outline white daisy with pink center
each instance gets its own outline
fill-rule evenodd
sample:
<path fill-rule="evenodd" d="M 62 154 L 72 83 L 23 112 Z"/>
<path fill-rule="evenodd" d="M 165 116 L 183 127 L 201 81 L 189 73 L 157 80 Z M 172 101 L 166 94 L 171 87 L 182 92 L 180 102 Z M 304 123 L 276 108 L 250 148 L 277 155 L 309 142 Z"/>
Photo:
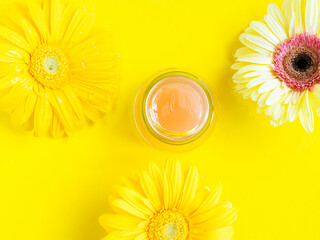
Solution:
<path fill-rule="evenodd" d="M 268 8 L 268 13 L 262 21 L 253 21 L 250 25 L 240 37 L 240 41 L 246 46 L 237 50 L 235 55 L 237 62 L 231 67 L 237 71 L 232 80 L 236 83 L 235 90 L 243 95 L 244 98 L 250 98 L 258 103 L 258 111 L 262 112 L 271 117 L 271 125 L 277 126 L 287 122 L 293 122 L 298 116 L 306 132 L 312 132 L 314 128 L 314 110 L 319 116 L 320 112 L 320 23 L 320 0 L 285 0 L 281 11 L 276 4 L 270 4 Z"/>

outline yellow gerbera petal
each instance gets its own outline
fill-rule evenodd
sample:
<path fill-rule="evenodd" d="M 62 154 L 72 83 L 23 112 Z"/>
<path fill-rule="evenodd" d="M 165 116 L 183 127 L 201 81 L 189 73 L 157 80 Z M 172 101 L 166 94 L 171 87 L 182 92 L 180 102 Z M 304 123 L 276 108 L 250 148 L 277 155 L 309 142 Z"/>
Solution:
<path fill-rule="evenodd" d="M 142 187 L 140 183 L 140 180 L 136 174 L 131 174 L 134 176 L 125 176 L 121 177 L 122 182 L 124 186 L 133 190 L 134 190 L 140 194 L 143 195 L 143 191 Z"/>
<path fill-rule="evenodd" d="M 164 209 L 166 210 L 170 208 L 172 208 L 171 200 L 172 196 L 172 185 L 170 180 L 168 180 L 167 174 L 164 174 L 163 181 L 163 199 Z"/>
<path fill-rule="evenodd" d="M 34 116 L 34 120 L 35 136 L 41 136 L 47 133 L 49 129 L 50 125 L 52 121 L 52 114 L 53 116 L 52 107 L 50 103 L 49 103 L 47 99 L 42 99 L 44 98 L 39 97 L 36 104 Z"/>
<path fill-rule="evenodd" d="M 179 162 L 171 159 L 167 163 L 165 169 L 161 169 L 156 164 L 151 164 L 148 171 L 143 171 L 130 177 L 124 178 L 125 187 L 118 186 L 115 188 L 116 194 L 112 196 L 111 203 L 115 208 L 117 215 L 106 214 L 99 220 L 107 231 L 111 232 L 107 237 L 111 239 L 133 239 L 156 240 L 160 239 L 167 240 L 207 239 L 222 240 L 230 240 L 233 234 L 233 230 L 230 224 L 236 219 L 236 209 L 232 207 L 230 203 L 220 201 L 221 189 L 220 185 L 213 191 L 210 194 L 200 181 L 197 167 L 191 167 L 186 174 L 186 180 L 183 181 L 184 172 Z"/>
<path fill-rule="evenodd" d="M 40 44 L 40 36 L 39 36 L 37 31 L 36 30 L 33 26 L 33 25 L 28 22 L 30 21 L 24 20 L 22 26 L 23 27 L 26 38 L 30 45 L 31 49 L 31 51 L 34 51 Z"/>
<path fill-rule="evenodd" d="M 197 209 L 193 214 L 192 212 L 192 216 L 197 216 L 195 215 L 200 214 L 209 210 L 210 209 L 211 209 L 219 202 L 222 192 L 222 186 L 223 185 L 219 184 L 216 189 L 209 193 L 209 194 L 204 201 L 202 201 Z"/>
<path fill-rule="evenodd" d="M 64 94 L 69 102 L 79 122 L 79 124 L 80 126 L 83 121 L 84 123 L 84 115 L 82 110 L 82 106 L 80 101 L 78 97 L 74 91 L 69 86 L 65 86 L 63 89 Z"/>
<path fill-rule="evenodd" d="M 143 198 L 143 196 L 142 196 L 136 192 L 130 189 L 125 187 L 120 186 L 116 188 L 116 189 L 119 195 L 132 206 L 136 208 L 139 211 L 143 213 L 148 215 L 152 214 L 152 211 L 146 206 L 142 200 Z"/>
<path fill-rule="evenodd" d="M 29 0 L 24 3 L 13 3 L 0 22 L 0 71 L 0 108 L 13 114 L 13 122 L 19 125 L 24 124 L 34 114 L 33 128 L 36 136 L 43 135 L 50 131 L 56 137 L 61 137 L 65 134 L 70 135 L 88 120 L 97 121 L 103 113 L 109 111 L 117 88 L 118 76 L 116 72 L 116 58 L 111 44 L 110 35 L 106 38 L 101 38 L 99 34 L 93 31 L 94 15 L 86 12 L 84 8 L 65 4 L 60 0 Z M 35 95 L 36 105 L 28 104 L 32 110 L 24 111 L 25 103 L 21 100 L 25 100 L 27 96 L 33 96 L 29 91 Z M 20 83 L 25 79 L 29 87 Z"/>
<path fill-rule="evenodd" d="M 64 129 L 57 115 L 55 113 L 53 116 L 53 120 L 51 128 L 51 130 L 53 137 L 58 138 L 62 137 L 64 134 Z"/>
<path fill-rule="evenodd" d="M 233 236 L 233 228 L 230 226 L 226 226 L 228 227 L 225 227 L 211 231 L 205 232 L 201 234 L 200 233 L 200 237 L 194 237 L 195 240 L 231 240 Z"/>
<path fill-rule="evenodd" d="M 167 163 L 166 172 L 167 170 L 167 177 L 168 175 L 171 179 L 172 185 L 172 192 L 174 193 L 172 197 L 172 204 L 171 204 L 173 208 L 177 207 L 178 203 L 179 199 L 180 201 L 180 196 L 183 186 L 183 179 L 181 166 L 179 161 L 175 161 L 171 159 Z"/>
<path fill-rule="evenodd" d="M 33 93 L 31 91 L 27 97 L 25 103 L 26 104 L 20 104 L 13 110 L 11 118 L 12 120 L 13 125 L 20 126 L 27 122 L 30 118 L 34 111 L 36 102 L 37 100 L 37 96 Z"/>
<path fill-rule="evenodd" d="M 104 238 L 101 240 L 127 240 L 134 239 L 137 234 L 137 233 L 134 232 L 130 233 L 123 231 L 114 231 Z"/>
<path fill-rule="evenodd" d="M 106 215 L 102 215 L 99 220 L 100 224 L 107 229 L 109 229 L 111 228 L 115 230 L 130 230 L 134 231 L 137 230 L 139 225 L 141 221 L 141 219 L 134 217 L 121 215 L 111 214 L 104 214 Z"/>
<path fill-rule="evenodd" d="M 80 101 L 82 105 L 82 109 L 84 113 L 87 118 L 94 122 L 95 121 L 97 121 L 100 117 L 99 111 L 93 106 L 88 102 L 85 100 L 81 99 Z"/>
<path fill-rule="evenodd" d="M 26 40 L 21 36 L 17 33 L 3 26 L 0 26 L 0 36 L 6 39 L 10 42 L 28 52 L 30 52 L 30 46 Z"/>
<path fill-rule="evenodd" d="M 198 169 L 195 167 L 191 167 L 189 171 L 187 176 L 182 194 L 181 200 L 180 209 L 188 209 L 191 204 L 192 206 L 192 203 L 195 198 L 197 190 L 198 185 L 199 177 Z"/>
<path fill-rule="evenodd" d="M 95 84 L 97 85 L 84 83 L 80 81 L 76 82 L 78 83 L 72 82 L 68 84 L 72 87 L 74 87 L 79 98 L 79 99 L 84 100 L 88 103 L 94 105 L 98 106 L 102 105 L 106 105 L 110 103 L 115 92 L 114 88 L 109 91 L 108 89 L 102 89 L 103 85 Z"/>
<path fill-rule="evenodd" d="M 155 209 L 160 210 L 162 205 L 162 203 L 159 193 L 159 188 L 156 184 L 157 179 L 152 179 L 147 172 L 142 172 L 140 178 L 141 185 L 143 188 L 144 192 L 151 203 Z"/>
<path fill-rule="evenodd" d="M 121 240 L 119 237 L 119 231 L 115 232 L 117 231 L 115 231 L 111 233 L 102 239 L 103 240 L 119 240 L 117 239 Z"/>
<path fill-rule="evenodd" d="M 94 23 L 94 15 L 92 14 L 88 14 L 84 8 L 81 8 L 77 10 L 69 24 L 69 25 L 64 36 L 64 42 L 69 44 L 67 45 L 71 45 L 76 42 L 77 43 L 81 42 L 84 38 L 88 36 L 92 29 L 92 27 Z"/>
<path fill-rule="evenodd" d="M 231 203 L 225 202 L 221 202 L 216 205 L 210 210 L 201 214 L 198 215 L 192 218 L 193 220 L 193 224 L 197 225 L 200 229 L 217 229 L 231 224 L 235 221 L 237 213 L 237 209 L 232 207 Z"/>
<path fill-rule="evenodd" d="M 57 41 L 58 39 L 60 26 L 62 19 L 61 21 L 61 17 L 63 13 L 63 6 L 60 0 L 51 0 L 51 9 L 50 28 L 52 37 L 52 41 Z"/>
<path fill-rule="evenodd" d="M 29 93 L 32 89 L 32 85 L 27 79 L 22 76 L 20 80 L 13 85 L 9 92 L 1 97 L 0 98 L 0 109 L 11 112 L 14 110 L 17 105 L 24 102 Z"/>
<path fill-rule="evenodd" d="M 21 17 L 22 15 L 18 4 L 17 3 L 13 3 L 11 7 L 5 6 L 7 9 L 6 8 L 3 12 L 7 13 L 6 15 L 2 14 L 2 16 L 0 20 L 0 24 L 13 31 L 17 33 L 21 36 L 23 36 L 23 33 L 20 28 L 21 24 L 20 22 L 22 18 Z"/>
<path fill-rule="evenodd" d="M 15 66 L 23 65 L 28 66 L 25 64 L 29 63 L 30 57 L 30 55 L 21 49 L 11 45 L 7 44 L 0 44 L 0 62 L 3 63 L 14 63 L 17 65 Z"/>
<path fill-rule="evenodd" d="M 16 72 L 16 73 L 14 72 L 9 75 L 5 76 L 1 78 L 0 79 L 0 90 L 6 89 L 11 87 L 15 84 L 20 81 L 23 81 L 25 78 L 25 76 L 20 73 Z"/>
<path fill-rule="evenodd" d="M 156 164 L 152 162 L 152 163 L 149 164 L 149 173 L 152 180 L 153 178 L 153 180 L 155 184 L 156 188 L 155 190 L 158 190 L 159 197 L 161 198 L 163 197 L 163 193 L 162 193 L 161 189 L 163 189 L 163 174 L 160 169 Z"/>
<path fill-rule="evenodd" d="M 121 199 L 117 199 L 112 202 L 112 205 L 117 208 L 134 216 L 138 217 L 142 219 L 147 219 L 148 217 L 149 216 L 141 212 L 134 207 L 130 205 L 130 204 L 125 201 Z"/>
<path fill-rule="evenodd" d="M 50 105 L 51 103 L 54 110 L 54 113 L 57 114 L 57 115 L 63 126 L 67 131 L 73 132 L 76 127 L 76 125 L 72 116 L 72 109 L 64 95 L 61 91 L 60 91 L 54 90 L 56 91 L 48 91 L 48 94 Z"/>
<path fill-rule="evenodd" d="M 30 12 L 30 14 L 40 33 L 41 35 L 42 43 L 46 43 L 48 41 L 49 37 L 49 33 L 48 26 L 45 15 L 40 5 L 33 1 L 29 1 L 28 3 L 28 7 Z"/>
<path fill-rule="evenodd" d="M 134 240 L 143 240 L 147 239 L 147 234 L 146 233 L 142 233 L 138 235 Z"/>
<path fill-rule="evenodd" d="M 63 11 L 63 13 L 61 17 L 61 21 L 60 26 L 58 25 L 59 26 L 57 34 L 57 38 L 62 40 L 70 22 L 74 13 L 75 9 L 69 4 L 67 5 L 66 5 Z"/>

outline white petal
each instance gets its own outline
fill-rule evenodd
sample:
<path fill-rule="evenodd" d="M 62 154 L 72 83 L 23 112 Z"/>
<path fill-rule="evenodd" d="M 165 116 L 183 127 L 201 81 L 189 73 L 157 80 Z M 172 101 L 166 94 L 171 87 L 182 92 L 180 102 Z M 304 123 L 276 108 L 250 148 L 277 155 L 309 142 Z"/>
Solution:
<path fill-rule="evenodd" d="M 244 99 L 250 98 L 253 92 L 251 89 L 244 89 L 246 90 L 242 90 L 242 92 L 241 92 Z"/>
<path fill-rule="evenodd" d="M 318 24 L 319 24 L 319 9 L 318 0 L 307 0 L 305 12 L 305 27 L 307 32 L 316 33 Z"/>
<path fill-rule="evenodd" d="M 260 76 L 266 76 L 271 78 L 275 78 L 276 77 L 273 72 L 269 71 L 265 72 L 257 71 L 252 71 L 254 72 L 247 73 L 244 75 L 242 76 L 245 78 L 250 78 Z"/>
<path fill-rule="evenodd" d="M 320 99 L 315 96 L 314 92 L 309 92 L 309 95 L 310 105 L 311 103 L 313 110 L 314 108 L 316 112 L 319 116 L 320 112 Z"/>
<path fill-rule="evenodd" d="M 247 47 L 259 53 L 266 54 L 270 54 L 270 51 L 269 51 L 264 48 L 262 48 L 258 46 L 255 44 L 254 44 L 246 39 L 245 35 L 241 34 L 239 38 L 240 42 L 246 46 Z"/>
<path fill-rule="evenodd" d="M 236 62 L 238 63 L 234 63 L 231 67 L 231 69 L 238 70 L 243 68 L 247 66 L 247 63 Z"/>
<path fill-rule="evenodd" d="M 315 106 L 316 113 L 320 116 L 320 87 L 319 85 L 315 85 L 313 93 L 313 106 Z"/>
<path fill-rule="evenodd" d="M 286 20 L 287 21 L 287 25 L 290 26 L 292 17 L 294 13 L 292 0 L 284 0 L 282 9 Z"/>
<path fill-rule="evenodd" d="M 286 116 L 286 112 L 278 122 L 279 126 L 280 125 L 284 124 L 287 120 Z"/>
<path fill-rule="evenodd" d="M 314 90 L 313 92 L 314 96 L 320 100 L 320 86 L 319 85 L 315 85 Z"/>
<path fill-rule="evenodd" d="M 274 111 L 277 106 L 277 104 L 274 104 L 270 106 L 269 105 L 266 111 L 265 112 L 266 116 L 272 116 L 272 115 Z"/>
<path fill-rule="evenodd" d="M 240 69 L 239 70 L 236 74 L 240 75 L 241 74 L 253 71 L 270 72 L 272 71 L 272 67 L 269 65 L 264 65 L 250 64 L 252 65 L 247 65 L 244 67 Z"/>
<path fill-rule="evenodd" d="M 238 84 L 240 85 L 236 85 L 234 88 L 234 91 L 239 92 L 245 89 L 246 89 L 245 85 Z"/>
<path fill-rule="evenodd" d="M 275 46 L 277 46 L 280 42 L 278 38 L 273 34 L 266 24 L 263 23 L 258 21 L 252 21 L 250 24 L 251 27 L 263 37 L 273 44 Z"/>
<path fill-rule="evenodd" d="M 293 104 L 297 104 L 297 103 L 301 97 L 301 96 L 300 92 L 296 91 L 294 91 L 293 94 L 292 98 L 292 102 Z"/>
<path fill-rule="evenodd" d="M 281 104 L 283 103 L 279 103 L 275 109 L 272 115 L 272 119 L 275 121 L 281 120 L 280 119 L 284 115 L 286 108 Z"/>
<path fill-rule="evenodd" d="M 276 103 L 269 106 L 266 112 L 267 117 L 268 115 L 271 116 L 272 120 L 277 121 L 278 121 L 283 114 L 285 110 L 285 109 L 283 105 L 283 99 L 280 99 L 280 100 L 276 102 Z M 284 109 L 282 109 L 283 107 Z"/>
<path fill-rule="evenodd" d="M 251 80 L 251 81 L 245 86 L 249 89 L 257 86 L 268 81 L 270 81 L 270 78 L 272 81 L 272 78 L 271 78 L 267 76 L 259 76 L 261 77 L 257 77 Z"/>
<path fill-rule="evenodd" d="M 279 39 L 281 42 L 285 41 L 288 37 L 287 33 L 284 28 L 279 21 L 272 16 L 272 15 L 269 14 L 264 17 L 266 18 L 264 18 L 269 27 L 273 32 Z"/>
<path fill-rule="evenodd" d="M 270 76 L 268 77 L 273 78 L 275 77 L 273 73 L 270 69 L 272 69 L 272 68 L 266 65 L 247 65 L 247 66 L 239 70 L 234 74 L 232 78 L 234 82 L 244 83 L 247 82 L 251 81 L 254 77 L 261 76 Z M 264 70 L 262 71 L 259 70 Z"/>
<path fill-rule="evenodd" d="M 271 97 L 271 96 L 270 94 L 266 101 L 266 105 L 269 106 L 270 106 L 282 100 L 282 96 Z"/>
<path fill-rule="evenodd" d="M 266 108 L 267 107 L 258 107 L 257 110 L 258 115 L 259 114 L 264 112 Z"/>
<path fill-rule="evenodd" d="M 310 133 L 311 132 L 313 132 L 314 127 L 314 123 L 313 112 L 312 108 L 309 102 L 308 90 L 306 93 L 302 101 L 300 110 L 299 115 L 300 120 L 305 130 Z"/>
<path fill-rule="evenodd" d="M 277 88 L 273 91 L 272 92 L 270 95 L 271 98 L 279 96 L 281 96 L 286 93 L 290 91 L 291 90 L 287 87 L 278 86 L 280 87 Z"/>
<path fill-rule="evenodd" d="M 302 108 L 304 109 L 306 114 L 309 115 L 311 114 L 312 110 L 309 100 L 309 91 L 306 90 L 304 96 L 301 100 L 302 101 L 301 104 L 301 110 Z"/>
<path fill-rule="evenodd" d="M 261 95 L 258 101 L 258 103 L 259 107 L 263 107 L 266 106 L 266 99 L 268 98 L 269 94 L 270 93 L 265 93 Z"/>
<path fill-rule="evenodd" d="M 256 53 L 252 54 L 248 54 L 244 56 L 237 58 L 237 62 L 246 62 L 260 64 L 269 64 L 271 65 L 273 60 L 272 56 L 268 55 L 267 55 Z"/>
<path fill-rule="evenodd" d="M 303 1 L 299 0 L 293 0 L 293 7 L 296 19 L 297 32 L 302 33 L 303 33 L 305 28 L 304 25 L 304 19 L 302 19 L 302 9 L 301 2 Z"/>
<path fill-rule="evenodd" d="M 283 124 L 287 121 L 286 114 L 283 114 L 281 118 L 277 121 L 275 121 L 271 120 L 271 126 L 272 124 L 275 128 L 276 127 Z"/>
<path fill-rule="evenodd" d="M 296 24 L 296 18 L 294 13 L 293 13 L 290 24 L 289 29 L 289 36 L 292 37 L 297 33 Z"/>
<path fill-rule="evenodd" d="M 284 104 L 289 104 L 289 103 L 292 99 L 293 91 L 291 90 L 287 93 L 286 100 L 285 98 Z"/>
<path fill-rule="evenodd" d="M 252 54 L 250 53 L 254 53 L 256 52 L 251 49 L 247 47 L 243 47 L 238 49 L 237 49 L 236 53 L 235 51 L 234 57 L 239 57 L 243 55 Z"/>
<path fill-rule="evenodd" d="M 271 52 L 274 52 L 276 50 L 275 45 L 274 45 L 267 40 L 260 36 L 255 35 L 247 33 L 243 33 L 242 36 L 250 42 L 258 46 Z"/>
<path fill-rule="evenodd" d="M 265 83 L 261 86 L 260 87 L 258 91 L 260 92 L 258 93 L 262 93 L 267 92 L 271 90 L 275 89 L 275 88 L 280 86 L 280 83 L 278 79 L 272 79 L 274 80 L 270 80 Z"/>
<path fill-rule="evenodd" d="M 269 4 L 268 9 L 268 15 L 272 17 L 278 24 L 282 28 L 283 28 L 287 36 L 288 30 L 288 25 L 284 16 L 282 12 L 276 4 L 272 3 L 273 4 Z M 279 37 L 278 34 L 277 37 Z"/>
<path fill-rule="evenodd" d="M 257 91 L 259 90 L 254 90 L 256 91 L 253 91 L 251 95 L 251 99 L 254 101 L 257 101 L 260 95 L 261 94 Z"/>
<path fill-rule="evenodd" d="M 316 111 L 317 115 L 320 116 L 320 110 L 319 107 Z"/>
<path fill-rule="evenodd" d="M 257 33 L 253 28 L 249 26 L 249 27 L 246 28 L 244 32 L 245 33 L 247 33 L 257 35 Z"/>
<path fill-rule="evenodd" d="M 278 125 L 276 121 L 271 120 L 270 123 L 273 127 L 277 127 Z"/>
<path fill-rule="evenodd" d="M 252 79 L 250 78 L 236 77 L 235 77 L 234 76 L 232 81 L 235 83 L 242 84 L 246 84 Z"/>

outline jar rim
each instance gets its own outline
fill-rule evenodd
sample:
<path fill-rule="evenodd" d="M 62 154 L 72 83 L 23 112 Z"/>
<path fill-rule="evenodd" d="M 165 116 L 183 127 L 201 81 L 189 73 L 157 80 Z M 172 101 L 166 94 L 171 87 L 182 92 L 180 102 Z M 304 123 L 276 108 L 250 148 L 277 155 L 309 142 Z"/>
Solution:
<path fill-rule="evenodd" d="M 190 144 L 194 142 L 203 136 L 208 130 L 212 123 L 215 114 L 214 109 L 214 103 L 213 98 L 211 92 L 206 84 L 199 78 L 195 75 L 180 69 L 169 69 L 159 73 L 144 84 L 137 95 L 135 105 L 135 107 L 139 109 L 141 121 L 144 126 L 154 139 L 166 144 L 173 145 L 177 146 Z M 149 94 L 156 85 L 163 80 L 170 77 L 184 77 L 189 79 L 195 82 L 203 91 L 207 99 L 208 103 L 208 107 L 206 120 L 199 130 L 194 134 L 190 136 L 183 138 L 179 138 L 169 137 L 162 134 L 157 131 L 151 126 L 147 117 L 146 107 Z M 140 131 L 140 127 L 136 122 L 137 127 Z"/>

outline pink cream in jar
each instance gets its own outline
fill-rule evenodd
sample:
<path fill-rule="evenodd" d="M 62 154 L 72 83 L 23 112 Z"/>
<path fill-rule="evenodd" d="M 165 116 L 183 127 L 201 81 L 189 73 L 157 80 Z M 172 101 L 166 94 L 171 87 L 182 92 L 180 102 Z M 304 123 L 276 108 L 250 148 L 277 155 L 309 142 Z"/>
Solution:
<path fill-rule="evenodd" d="M 147 141 L 159 147 L 175 151 L 180 151 L 188 150 L 198 144 L 211 127 L 214 114 L 214 105 L 211 93 L 206 85 L 196 76 L 186 72 L 177 70 L 162 72 L 150 81 L 144 84 L 137 95 L 135 103 L 135 120 L 137 128 Z"/>

